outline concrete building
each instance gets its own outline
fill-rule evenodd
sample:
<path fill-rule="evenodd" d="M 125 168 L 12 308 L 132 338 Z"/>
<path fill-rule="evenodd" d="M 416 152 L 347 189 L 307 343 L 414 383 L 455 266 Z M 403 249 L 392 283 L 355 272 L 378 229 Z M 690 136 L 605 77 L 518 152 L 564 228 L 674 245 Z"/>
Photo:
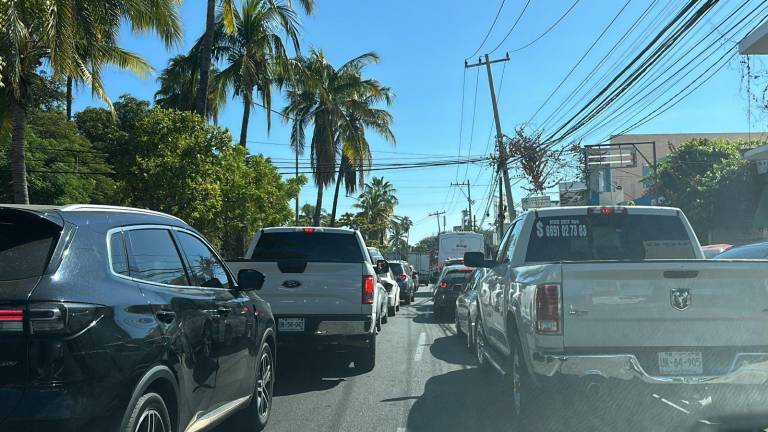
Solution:
<path fill-rule="evenodd" d="M 588 179 L 589 193 L 588 200 L 590 205 L 612 205 L 631 202 L 637 205 L 657 205 L 656 197 L 650 195 L 648 186 L 651 186 L 652 168 L 654 156 L 658 162 L 671 153 L 676 146 L 696 138 L 732 140 L 760 140 L 768 142 L 768 132 L 740 133 L 691 133 L 669 134 L 633 134 L 612 136 L 608 146 L 590 147 L 588 151 Z"/>

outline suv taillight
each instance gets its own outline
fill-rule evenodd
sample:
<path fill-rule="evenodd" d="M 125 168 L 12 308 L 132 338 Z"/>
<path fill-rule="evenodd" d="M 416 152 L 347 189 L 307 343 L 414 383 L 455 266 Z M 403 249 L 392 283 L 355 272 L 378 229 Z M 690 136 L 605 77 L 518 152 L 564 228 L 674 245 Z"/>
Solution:
<path fill-rule="evenodd" d="M 32 303 L 29 307 L 28 317 L 29 323 L 29 330 L 31 334 L 75 334 L 82 331 L 94 323 L 100 317 L 99 313 L 104 307 L 99 305 L 76 303 L 62 303 L 47 302 L 43 303 Z"/>
<path fill-rule="evenodd" d="M 406 274 L 402 274 L 397 277 L 402 281 L 406 281 L 407 280 L 407 276 Z"/>
<path fill-rule="evenodd" d="M 368 275 L 363 277 L 362 284 L 362 304 L 373 304 L 374 298 L 374 290 L 375 284 L 373 276 Z"/>
<path fill-rule="evenodd" d="M 537 285 L 535 295 L 536 321 L 536 329 L 538 333 L 555 334 L 560 333 L 561 329 L 561 305 L 560 286 L 552 284 Z"/>
<path fill-rule="evenodd" d="M 20 308 L 2 308 L 0 311 L 0 332 L 19 332 L 23 331 L 24 310 Z"/>
<path fill-rule="evenodd" d="M 444 289 L 448 288 L 448 285 L 446 281 L 441 281 L 439 285 L 438 284 L 439 288 Z"/>

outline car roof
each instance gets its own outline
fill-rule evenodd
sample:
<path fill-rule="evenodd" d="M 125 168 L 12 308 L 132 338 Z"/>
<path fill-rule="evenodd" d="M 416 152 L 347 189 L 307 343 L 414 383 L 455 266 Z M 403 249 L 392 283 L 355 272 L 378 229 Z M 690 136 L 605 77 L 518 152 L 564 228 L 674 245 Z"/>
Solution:
<path fill-rule="evenodd" d="M 444 270 L 447 272 L 451 271 L 464 270 L 474 270 L 474 268 L 473 267 L 469 267 L 462 265 L 452 265 L 444 267 Z"/>
<path fill-rule="evenodd" d="M 135 224 L 156 224 L 189 227 L 189 225 L 180 218 L 161 212 L 146 209 L 118 206 L 86 204 L 73 204 L 57 206 L 49 205 L 0 204 L 0 209 L 15 209 L 35 213 L 45 217 L 55 214 L 59 216 L 64 220 L 77 225 L 86 223 L 91 224 L 103 224 L 113 226 Z"/>
<path fill-rule="evenodd" d="M 525 214 L 532 213 L 542 216 L 572 215 L 587 214 L 588 209 L 593 208 L 607 207 L 620 208 L 625 208 L 631 214 L 662 215 L 668 215 L 673 216 L 679 214 L 680 210 L 678 208 L 670 207 L 644 206 L 566 206 L 562 207 L 547 207 L 529 210 Z"/>

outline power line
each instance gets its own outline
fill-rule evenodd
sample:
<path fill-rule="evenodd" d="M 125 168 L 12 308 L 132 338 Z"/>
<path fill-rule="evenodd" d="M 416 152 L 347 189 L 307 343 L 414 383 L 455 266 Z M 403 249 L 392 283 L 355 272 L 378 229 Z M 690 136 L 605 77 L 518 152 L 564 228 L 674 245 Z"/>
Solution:
<path fill-rule="evenodd" d="M 460 112 L 460 123 L 458 143 L 458 155 L 460 158 L 462 145 L 463 133 L 464 109 L 465 99 L 466 75 L 466 67 L 463 71 L 462 86 Z M 458 167 L 457 165 L 456 178 L 458 178 Z"/>
<path fill-rule="evenodd" d="M 480 51 L 486 42 L 493 29 L 496 24 L 504 5 L 506 0 L 502 0 L 495 16 L 491 25 L 477 49 L 469 56 L 466 59 L 473 57 Z"/>
<path fill-rule="evenodd" d="M 522 10 L 518 16 L 510 29 L 505 36 L 494 49 L 487 53 L 490 54 L 494 53 L 504 43 L 514 30 L 526 11 L 532 0 L 527 0 Z"/>
<path fill-rule="evenodd" d="M 470 135 L 469 139 L 468 148 L 469 148 L 468 153 L 471 152 L 471 148 L 473 143 L 476 115 L 477 102 L 477 98 L 479 79 L 479 68 L 476 75 L 476 83 L 474 95 L 473 109 L 473 113 L 470 131 Z M 458 181 L 458 174 L 459 168 L 457 165 L 456 178 Z"/>
<path fill-rule="evenodd" d="M 530 124 L 531 122 L 564 84 L 589 54 L 592 50 L 603 37 L 627 7 L 632 0 L 627 0 L 622 7 L 608 24 L 593 42 L 587 50 L 573 66 L 568 73 L 548 96 L 542 104 L 537 109 L 525 124 Z"/>
<path fill-rule="evenodd" d="M 550 32 L 571 12 L 579 2 L 581 0 L 575 0 L 572 4 L 555 22 L 536 38 L 524 45 L 509 51 L 511 53 L 515 53 L 523 50 L 533 45 L 534 44 Z"/>

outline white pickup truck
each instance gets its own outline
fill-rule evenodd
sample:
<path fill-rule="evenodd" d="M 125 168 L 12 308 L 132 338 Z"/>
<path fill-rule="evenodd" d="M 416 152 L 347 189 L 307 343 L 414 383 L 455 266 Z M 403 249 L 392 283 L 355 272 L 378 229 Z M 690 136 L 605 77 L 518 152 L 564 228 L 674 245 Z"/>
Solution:
<path fill-rule="evenodd" d="M 679 209 L 654 207 L 561 207 L 526 212 L 515 220 L 503 239 L 498 256 L 489 261 L 480 253 L 466 253 L 464 263 L 484 273 L 476 285 L 478 290 L 478 321 L 473 330 L 478 362 L 483 368 L 491 366 L 510 378 L 517 418 L 531 411 L 525 406 L 553 384 L 561 391 L 575 388 L 564 385 L 565 381 L 592 386 L 606 386 L 627 381 L 654 384 L 724 384 L 729 385 L 768 384 L 768 264 L 764 261 L 705 261 L 700 245 L 685 216 Z"/>
<path fill-rule="evenodd" d="M 377 289 L 376 273 L 388 271 L 387 262 L 372 263 L 360 232 L 339 228 L 288 227 L 284 228 L 264 228 L 257 232 L 248 249 L 245 259 L 226 261 L 235 274 L 244 269 L 256 269 L 266 276 L 259 296 L 270 303 L 278 328 L 278 342 L 282 345 L 341 345 L 361 348 L 355 362 L 356 367 L 366 370 L 374 369 L 376 354 L 376 324 L 379 319 L 382 290 Z"/>

